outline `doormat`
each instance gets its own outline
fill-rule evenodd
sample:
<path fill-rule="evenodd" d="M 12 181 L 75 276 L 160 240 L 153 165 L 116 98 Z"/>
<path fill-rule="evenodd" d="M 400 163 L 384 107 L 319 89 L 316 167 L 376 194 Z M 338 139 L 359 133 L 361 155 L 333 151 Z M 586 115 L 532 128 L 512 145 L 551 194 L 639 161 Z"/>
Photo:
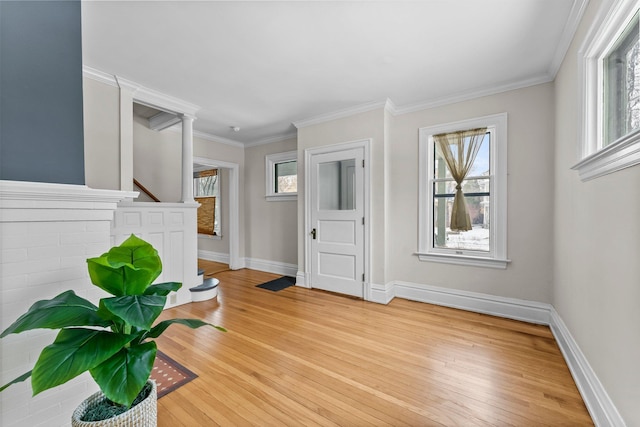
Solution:
<path fill-rule="evenodd" d="M 256 286 L 257 287 L 273 291 L 279 291 L 295 284 L 296 278 L 287 276 L 283 276 L 279 278 L 268 282 L 266 282 Z"/>
<path fill-rule="evenodd" d="M 186 368 L 160 351 L 157 351 L 156 357 L 151 374 L 150 379 L 155 380 L 157 385 L 157 397 L 160 398 L 196 378 L 198 376 Z"/>

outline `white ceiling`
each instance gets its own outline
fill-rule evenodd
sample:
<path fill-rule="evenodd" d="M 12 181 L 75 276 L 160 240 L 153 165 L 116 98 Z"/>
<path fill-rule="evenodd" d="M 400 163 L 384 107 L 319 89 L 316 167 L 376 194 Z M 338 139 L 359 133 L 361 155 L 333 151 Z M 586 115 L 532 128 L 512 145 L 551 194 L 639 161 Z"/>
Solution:
<path fill-rule="evenodd" d="M 296 132 L 292 123 L 371 103 L 391 100 L 399 112 L 414 110 L 425 106 L 552 80 L 562 60 L 587 0 L 426 0 L 422 1 L 287 1 L 283 2 L 207 1 L 82 1 L 83 61 L 86 66 L 130 80 L 146 87 L 200 106 L 193 129 L 247 144 L 271 141 Z M 231 126 L 241 127 L 239 132 L 232 132 Z"/>

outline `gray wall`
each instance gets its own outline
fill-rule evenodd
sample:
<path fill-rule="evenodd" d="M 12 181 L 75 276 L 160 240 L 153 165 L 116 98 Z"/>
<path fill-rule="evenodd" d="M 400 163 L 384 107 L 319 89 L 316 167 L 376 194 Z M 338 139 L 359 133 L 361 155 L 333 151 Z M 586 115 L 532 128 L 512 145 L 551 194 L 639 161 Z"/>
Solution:
<path fill-rule="evenodd" d="M 79 1 L 29 1 L 25 2 L 1 1 L 0 6 L 0 132 L 0 179 L 8 180 L 61 183 L 66 184 L 84 184 L 82 69 L 81 28 L 81 5 Z"/>

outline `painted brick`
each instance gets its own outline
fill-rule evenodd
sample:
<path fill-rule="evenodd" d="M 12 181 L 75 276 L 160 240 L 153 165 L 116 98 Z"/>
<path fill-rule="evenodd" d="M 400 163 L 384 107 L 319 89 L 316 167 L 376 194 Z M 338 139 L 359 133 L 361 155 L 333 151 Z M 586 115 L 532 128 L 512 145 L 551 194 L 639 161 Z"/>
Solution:
<path fill-rule="evenodd" d="M 3 250 L 0 254 L 0 260 L 1 264 L 13 263 L 27 261 L 27 249 L 23 248 L 17 248 L 15 249 L 9 249 Z"/>

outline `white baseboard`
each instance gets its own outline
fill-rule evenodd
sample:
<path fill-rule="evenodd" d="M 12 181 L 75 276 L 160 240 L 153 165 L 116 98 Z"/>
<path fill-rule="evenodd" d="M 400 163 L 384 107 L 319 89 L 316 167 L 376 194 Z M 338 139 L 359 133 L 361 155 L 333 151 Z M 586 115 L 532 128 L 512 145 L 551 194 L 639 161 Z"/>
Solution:
<path fill-rule="evenodd" d="M 393 284 L 395 296 L 400 298 L 440 305 L 481 313 L 539 324 L 549 325 L 551 304 L 549 304 L 472 292 L 405 282 L 395 281 Z"/>
<path fill-rule="evenodd" d="M 391 282 L 383 285 L 372 283 L 368 284 L 367 300 L 373 302 L 387 305 L 395 296 L 395 287 L 393 282 Z"/>
<path fill-rule="evenodd" d="M 591 416 L 596 426 L 626 427 L 625 423 L 597 376 L 561 318 L 555 308 L 551 307 L 549 325 L 559 346 Z"/>
<path fill-rule="evenodd" d="M 267 260 L 252 258 L 244 258 L 244 262 L 245 268 L 267 272 L 277 274 L 283 274 L 281 275 L 296 277 L 297 273 L 297 265 Z"/>
<path fill-rule="evenodd" d="M 296 276 L 296 286 L 298 286 L 306 288 L 310 288 L 311 287 L 307 284 L 306 279 L 305 273 L 301 271 L 297 271 Z"/>
<path fill-rule="evenodd" d="M 218 262 L 226 264 L 230 264 L 229 263 L 230 258 L 228 253 L 221 253 L 203 250 L 198 250 L 198 258 L 210 261 Z"/>
<path fill-rule="evenodd" d="M 626 424 L 571 334 L 554 307 L 550 304 L 503 297 L 420 284 L 396 281 L 391 283 L 392 293 L 399 298 L 445 306 L 539 324 L 549 325 L 568 366 L 595 425 L 599 427 L 626 427 Z M 379 297 L 380 301 L 371 299 L 375 302 L 382 302 L 383 298 Z"/>

